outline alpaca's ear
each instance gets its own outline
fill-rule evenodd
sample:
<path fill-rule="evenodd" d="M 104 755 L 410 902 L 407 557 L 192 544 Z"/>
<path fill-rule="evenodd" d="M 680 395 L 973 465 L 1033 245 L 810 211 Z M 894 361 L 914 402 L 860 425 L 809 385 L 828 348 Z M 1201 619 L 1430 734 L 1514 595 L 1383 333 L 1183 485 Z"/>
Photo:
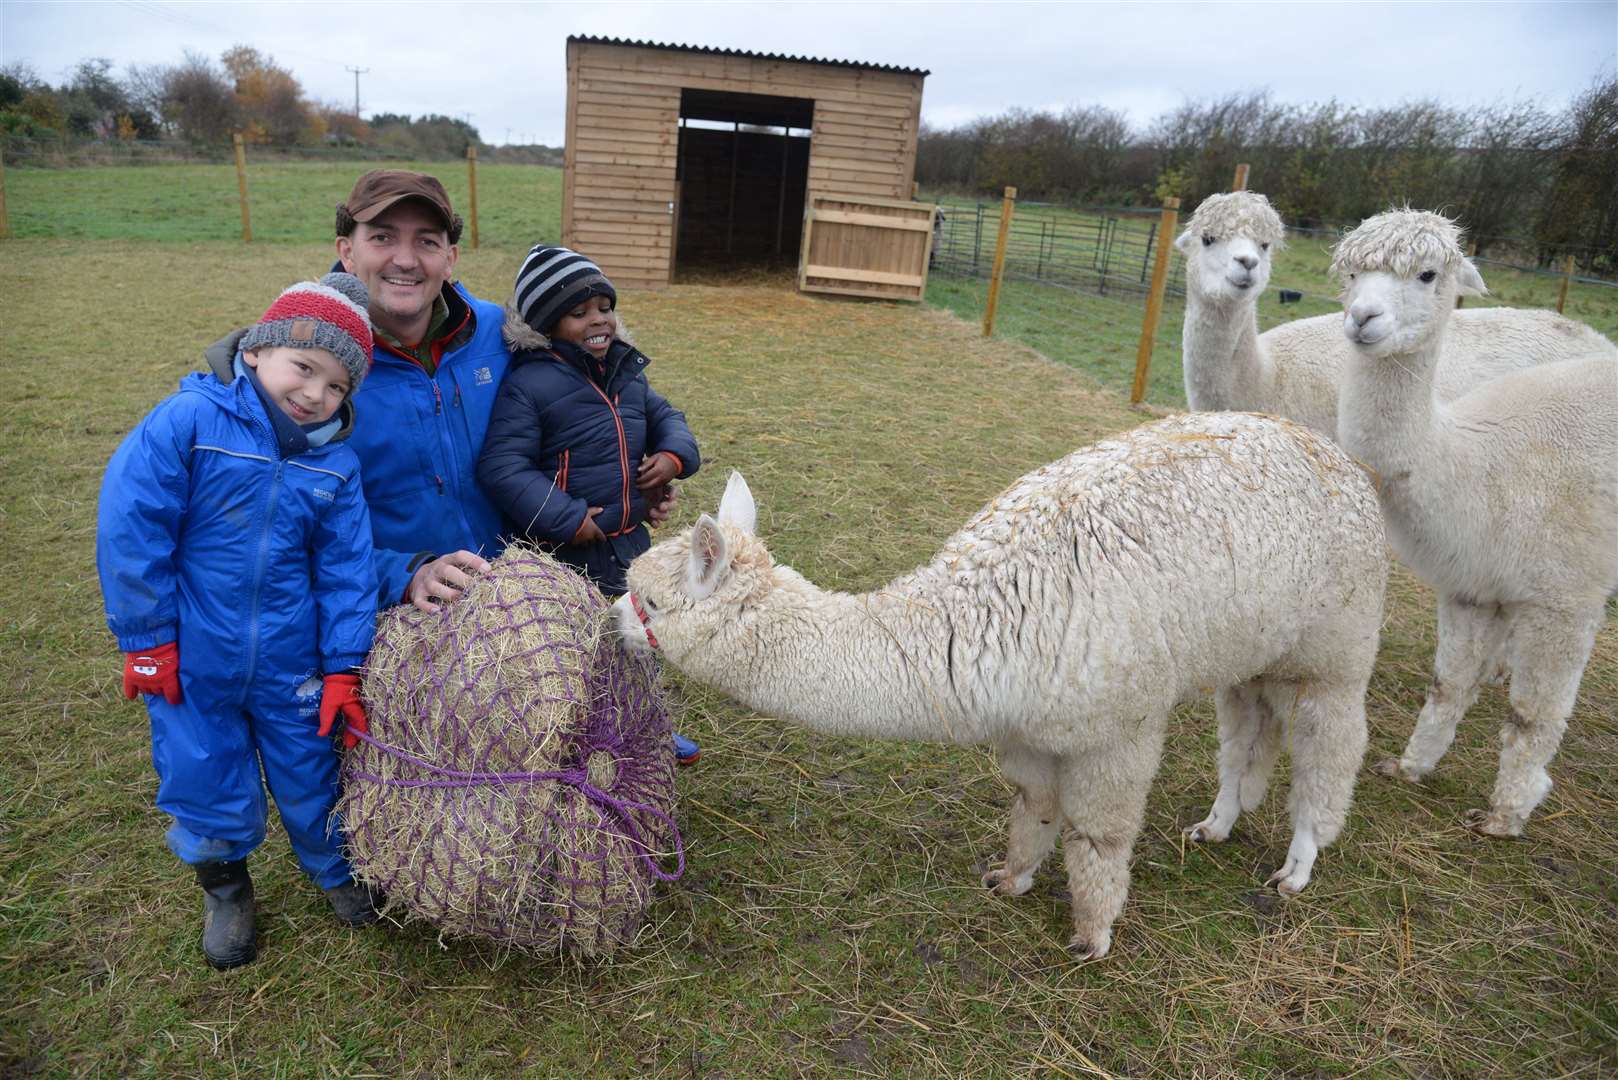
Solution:
<path fill-rule="evenodd" d="M 1184 231 L 1174 240 L 1174 247 L 1182 253 L 1182 255 L 1189 256 L 1194 251 L 1198 238 L 1194 236 L 1190 231 Z"/>
<path fill-rule="evenodd" d="M 733 470 L 730 475 L 718 509 L 718 521 L 733 526 L 750 535 L 756 535 L 756 505 L 749 488 L 739 471 Z"/>
<path fill-rule="evenodd" d="M 694 599 L 701 600 L 712 594 L 728 571 L 731 557 L 725 537 L 717 522 L 707 514 L 703 514 L 693 528 L 687 575 L 687 591 Z"/>
<path fill-rule="evenodd" d="M 1455 276 L 1457 285 L 1457 294 L 1463 296 L 1477 296 L 1486 295 L 1488 290 L 1479 272 L 1470 259 L 1463 258 L 1458 263 Z"/>

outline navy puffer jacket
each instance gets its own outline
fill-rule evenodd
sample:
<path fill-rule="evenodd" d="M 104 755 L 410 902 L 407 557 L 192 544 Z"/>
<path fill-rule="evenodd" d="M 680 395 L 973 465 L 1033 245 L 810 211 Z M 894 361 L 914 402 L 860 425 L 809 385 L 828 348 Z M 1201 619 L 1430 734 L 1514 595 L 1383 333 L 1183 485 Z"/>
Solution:
<path fill-rule="evenodd" d="M 700 464 L 698 446 L 682 413 L 651 388 L 644 374 L 649 359 L 628 343 L 616 338 L 609 349 L 599 381 L 590 374 L 595 361 L 584 349 L 562 341 L 514 353 L 492 413 L 476 475 L 486 495 L 504 516 L 509 535 L 543 544 L 564 560 L 579 566 L 609 592 L 622 590 L 622 568 L 650 546 L 645 501 L 634 480 L 642 457 L 666 451 L 680 460 L 679 478 L 693 476 Z M 574 547 L 570 542 L 592 506 L 604 508 L 596 520 L 608 543 Z"/>

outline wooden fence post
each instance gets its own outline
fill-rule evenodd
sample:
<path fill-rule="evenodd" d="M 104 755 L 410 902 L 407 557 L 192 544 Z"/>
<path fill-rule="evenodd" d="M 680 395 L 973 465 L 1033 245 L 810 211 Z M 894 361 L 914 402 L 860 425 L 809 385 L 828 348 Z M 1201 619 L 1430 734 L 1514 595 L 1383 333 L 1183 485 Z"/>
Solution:
<path fill-rule="evenodd" d="M 1233 191 L 1242 191 L 1246 190 L 1248 180 L 1249 168 L 1249 164 L 1240 163 L 1236 167 L 1231 189 Z"/>
<path fill-rule="evenodd" d="M 1568 292 L 1575 265 L 1574 255 L 1570 254 L 1565 259 L 1563 276 L 1556 305 L 1557 313 L 1563 313 Z"/>
<path fill-rule="evenodd" d="M 9 222 L 6 205 L 4 181 L 5 177 L 4 168 L 3 151 L 0 151 L 0 239 L 10 238 Z"/>
<path fill-rule="evenodd" d="M 243 243 L 252 241 L 244 143 L 243 135 L 239 132 L 233 134 L 233 141 L 241 210 Z"/>
<path fill-rule="evenodd" d="M 1016 199 L 1017 189 L 1008 185 L 1004 190 L 998 235 L 988 296 L 983 319 L 983 336 L 989 337 L 992 333 L 1002 279 L 1010 224 Z"/>
<path fill-rule="evenodd" d="M 475 144 L 469 144 L 467 148 L 467 160 L 469 175 L 469 184 L 470 194 L 469 203 L 471 247 L 476 250 L 479 245 L 477 188 L 477 149 Z"/>
<path fill-rule="evenodd" d="M 1135 374 L 1131 394 L 1131 404 L 1143 401 L 1153 344 L 1161 312 L 1180 199 L 1169 197 L 1164 200 L 1160 224 L 1157 233 L 1159 240 L 1147 302 L 1145 318 L 1138 348 Z"/>

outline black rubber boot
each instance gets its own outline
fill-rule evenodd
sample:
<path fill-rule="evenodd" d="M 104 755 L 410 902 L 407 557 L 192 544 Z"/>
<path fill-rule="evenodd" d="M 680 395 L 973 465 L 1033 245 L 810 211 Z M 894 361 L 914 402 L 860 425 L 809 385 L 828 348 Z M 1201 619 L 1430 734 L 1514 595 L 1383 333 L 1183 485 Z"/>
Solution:
<path fill-rule="evenodd" d="M 352 880 L 324 890 L 327 897 L 339 922 L 350 928 L 362 927 L 376 922 L 380 917 L 379 911 L 380 895 L 367 886 Z"/>
<path fill-rule="evenodd" d="M 198 881 L 204 891 L 205 917 L 202 945 L 206 960 L 214 969 L 225 970 L 245 965 L 256 959 L 256 937 L 253 886 L 244 860 L 203 862 L 195 866 Z"/>

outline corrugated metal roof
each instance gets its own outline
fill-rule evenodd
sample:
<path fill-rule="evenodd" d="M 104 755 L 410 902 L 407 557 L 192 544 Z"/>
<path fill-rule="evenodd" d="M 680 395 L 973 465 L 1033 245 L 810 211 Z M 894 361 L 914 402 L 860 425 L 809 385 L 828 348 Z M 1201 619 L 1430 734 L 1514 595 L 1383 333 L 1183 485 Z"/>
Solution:
<path fill-rule="evenodd" d="M 757 52 L 733 49 L 625 39 L 585 35 L 569 35 L 568 41 L 573 42 L 645 48 L 721 56 L 729 56 L 776 61 L 800 62 L 825 66 L 870 70 L 927 77 L 931 72 L 927 70 L 853 61 Z"/>

